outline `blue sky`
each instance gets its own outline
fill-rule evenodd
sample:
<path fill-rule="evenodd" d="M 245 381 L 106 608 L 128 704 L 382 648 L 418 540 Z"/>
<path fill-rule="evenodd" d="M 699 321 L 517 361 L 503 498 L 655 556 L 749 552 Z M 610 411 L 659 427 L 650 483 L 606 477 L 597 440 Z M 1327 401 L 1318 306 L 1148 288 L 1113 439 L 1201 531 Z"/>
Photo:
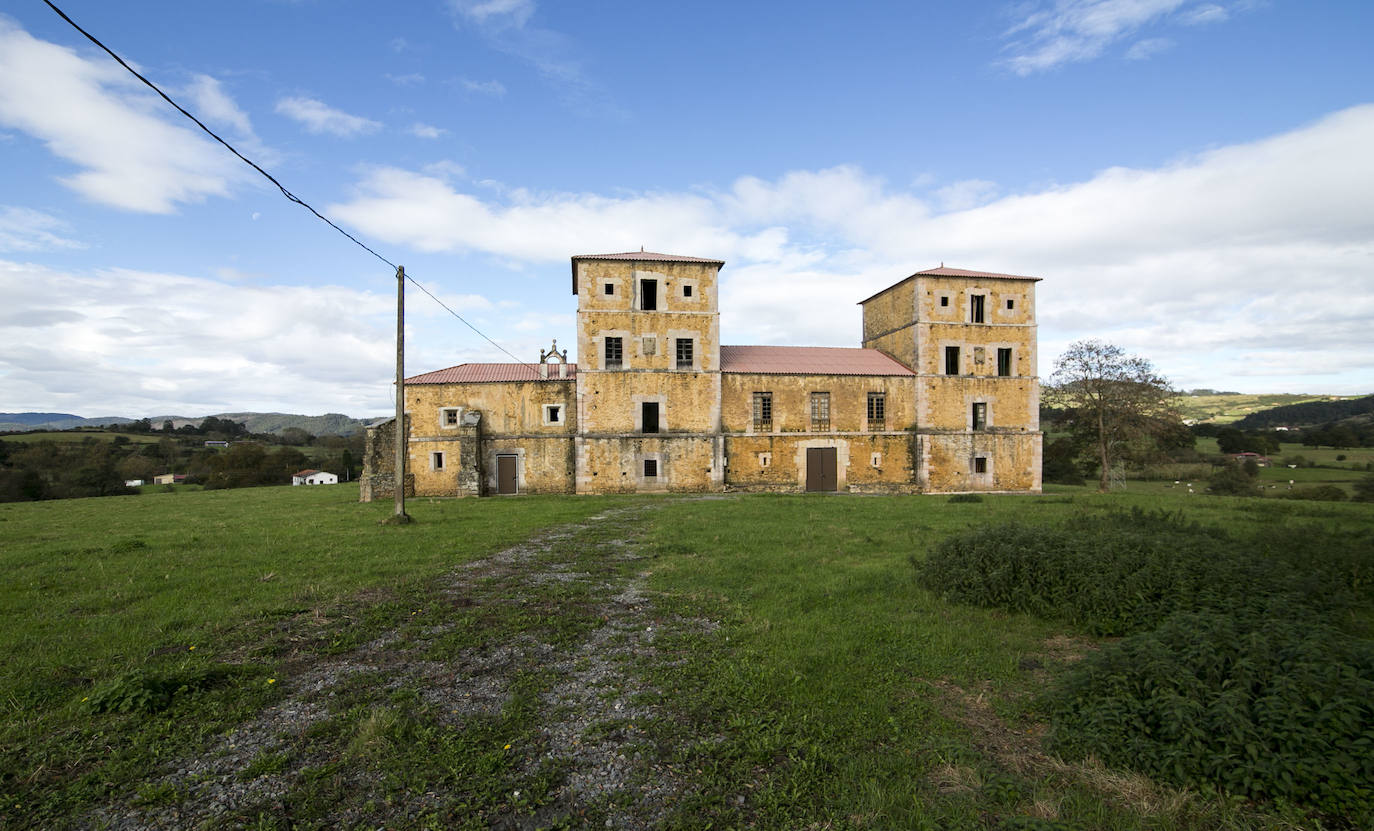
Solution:
<path fill-rule="evenodd" d="M 645 249 L 722 259 L 722 339 L 728 343 L 859 345 L 859 300 L 915 271 L 939 264 L 1039 276 L 1040 372 L 1073 340 L 1096 336 L 1148 357 L 1180 388 L 1368 394 L 1374 385 L 1374 65 L 1374 3 L 1276 0 L 1041 0 L 979 3 L 560 3 L 538 0 L 144 2 L 129 4 L 68 0 L 57 5 L 297 194 L 396 263 L 512 353 L 531 362 L 552 339 L 574 346 L 575 302 L 567 281 L 570 255 Z M 390 410 L 394 284 L 392 271 L 292 203 L 150 93 L 37 0 L 23 0 L 0 11 L 0 411 L 57 410 L 92 416 L 267 410 L 377 414 Z M 408 294 L 408 372 L 507 357 L 414 289 Z"/>

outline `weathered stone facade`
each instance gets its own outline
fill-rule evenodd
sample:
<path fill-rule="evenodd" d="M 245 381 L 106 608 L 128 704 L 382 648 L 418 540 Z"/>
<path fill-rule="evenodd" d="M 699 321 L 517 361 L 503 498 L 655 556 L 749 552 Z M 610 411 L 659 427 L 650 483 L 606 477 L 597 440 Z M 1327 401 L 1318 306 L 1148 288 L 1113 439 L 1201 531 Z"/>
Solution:
<path fill-rule="evenodd" d="M 701 492 L 726 490 L 891 492 L 1040 491 L 1041 444 L 1033 278 L 945 269 L 917 273 L 864 301 L 863 349 L 720 346 L 717 280 L 722 261 L 639 252 L 572 257 L 573 292 L 578 298 L 578 365 L 572 366 L 556 350 L 542 355 L 539 364 L 466 364 L 406 379 L 408 493 L 453 496 L 523 493 Z M 369 431 L 362 491 L 363 500 L 394 494 L 387 428 L 394 420 Z"/>

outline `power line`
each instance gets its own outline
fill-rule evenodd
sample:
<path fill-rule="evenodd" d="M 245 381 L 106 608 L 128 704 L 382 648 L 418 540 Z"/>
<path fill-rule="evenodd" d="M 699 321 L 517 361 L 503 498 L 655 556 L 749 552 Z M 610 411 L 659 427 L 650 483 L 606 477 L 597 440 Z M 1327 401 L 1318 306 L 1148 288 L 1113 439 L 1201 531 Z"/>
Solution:
<path fill-rule="evenodd" d="M 355 244 L 395 270 L 399 267 L 337 225 L 289 190 L 263 168 L 245 156 L 160 89 L 157 85 L 134 69 L 121 57 L 78 24 L 50 0 L 43 0 L 54 12 L 86 38 L 106 53 L 130 73 L 235 156 L 263 176 L 277 188 L 285 198 L 303 207 Z M 422 291 L 467 327 L 520 364 L 533 368 L 531 364 L 518 358 L 457 313 L 407 273 L 405 278 Z"/>

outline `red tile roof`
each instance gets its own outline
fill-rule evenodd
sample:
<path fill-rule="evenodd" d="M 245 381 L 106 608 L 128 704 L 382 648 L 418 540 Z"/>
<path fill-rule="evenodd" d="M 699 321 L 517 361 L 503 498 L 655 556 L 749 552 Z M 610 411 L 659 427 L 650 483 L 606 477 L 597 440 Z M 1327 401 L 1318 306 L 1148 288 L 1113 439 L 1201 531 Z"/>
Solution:
<path fill-rule="evenodd" d="M 576 265 L 579 260 L 651 261 L 713 264 L 723 266 L 723 260 L 642 251 L 636 252 L 629 252 L 605 254 L 593 254 L 575 255 L 571 258 L 572 266 L 572 284 L 573 294 L 577 294 Z"/>
<path fill-rule="evenodd" d="M 723 346 L 721 348 L 721 371 L 727 373 L 825 375 L 914 376 L 913 371 L 894 359 L 875 349 L 818 347 L 771 346 Z"/>
<path fill-rule="evenodd" d="M 293 474 L 293 477 L 307 477 L 322 472 L 314 469 L 306 469 Z"/>
<path fill-rule="evenodd" d="M 559 365 L 550 363 L 547 378 L 540 377 L 538 364 L 531 365 L 516 363 L 468 363 L 406 378 L 405 384 L 487 383 L 493 382 L 540 381 L 572 380 L 576 374 L 576 364 L 567 364 L 567 378 L 559 378 Z"/>
<path fill-rule="evenodd" d="M 920 271 L 900 281 L 889 286 L 869 297 L 859 301 L 859 305 L 866 303 L 918 277 L 925 276 L 961 277 L 987 279 L 1017 280 L 1039 282 L 1042 278 L 1027 276 L 978 271 L 946 267 L 942 265 L 936 268 Z"/>

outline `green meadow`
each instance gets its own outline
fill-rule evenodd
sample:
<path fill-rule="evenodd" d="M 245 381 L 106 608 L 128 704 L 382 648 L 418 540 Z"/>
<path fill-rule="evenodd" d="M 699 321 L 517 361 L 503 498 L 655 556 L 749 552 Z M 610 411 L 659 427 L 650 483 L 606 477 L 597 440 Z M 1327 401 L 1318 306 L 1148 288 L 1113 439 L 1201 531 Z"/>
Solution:
<path fill-rule="evenodd" d="M 98 827 L 103 810 L 159 810 L 191 799 L 166 773 L 302 690 L 310 666 L 382 642 L 393 652 L 458 663 L 500 644 L 543 643 L 559 650 L 595 632 L 608 608 L 595 587 L 639 580 L 660 631 L 650 654 L 625 658 L 625 668 L 645 683 L 626 698 L 653 711 L 638 717 L 597 717 L 586 736 L 625 736 L 623 756 L 641 765 L 626 794 L 672 779 L 679 787 L 639 821 L 663 828 L 1354 828 L 1355 819 L 1274 800 L 1245 799 L 1209 788 L 1172 785 L 1088 759 L 1066 760 L 1046 752 L 1047 693 L 1077 662 L 1114 643 L 1056 619 L 946 601 L 919 581 L 916 567 L 945 539 L 1009 522 L 1039 527 L 1134 510 L 1178 515 L 1223 534 L 1301 534 L 1304 528 L 1369 536 L 1374 505 L 1223 498 L 1132 485 L 1124 494 L 1051 486 L 1043 496 L 988 496 L 968 503 L 938 496 L 760 495 L 696 498 L 536 497 L 409 501 L 412 525 L 385 526 L 391 503 L 358 504 L 352 486 L 156 492 L 136 496 L 0 505 L 0 649 L 6 658 L 0 671 L 0 826 Z M 541 751 L 540 725 L 559 712 L 540 704 L 560 681 L 546 661 L 515 667 L 499 710 L 459 723 L 428 701 L 427 690 L 368 675 L 328 696 L 329 717 L 248 761 L 238 777 L 283 783 L 272 798 L 197 820 L 208 827 L 326 827 L 342 821 L 401 827 L 596 827 L 638 809 L 627 795 L 572 808 L 554 798 L 571 773 Z M 605 583 L 528 579 L 509 569 L 470 583 L 459 603 L 446 580 L 470 565 L 558 527 L 570 529 L 552 545 L 571 571 Z M 632 520 L 596 520 L 608 512 L 631 511 Z M 1351 613 L 1367 622 L 1368 604 Z"/>

